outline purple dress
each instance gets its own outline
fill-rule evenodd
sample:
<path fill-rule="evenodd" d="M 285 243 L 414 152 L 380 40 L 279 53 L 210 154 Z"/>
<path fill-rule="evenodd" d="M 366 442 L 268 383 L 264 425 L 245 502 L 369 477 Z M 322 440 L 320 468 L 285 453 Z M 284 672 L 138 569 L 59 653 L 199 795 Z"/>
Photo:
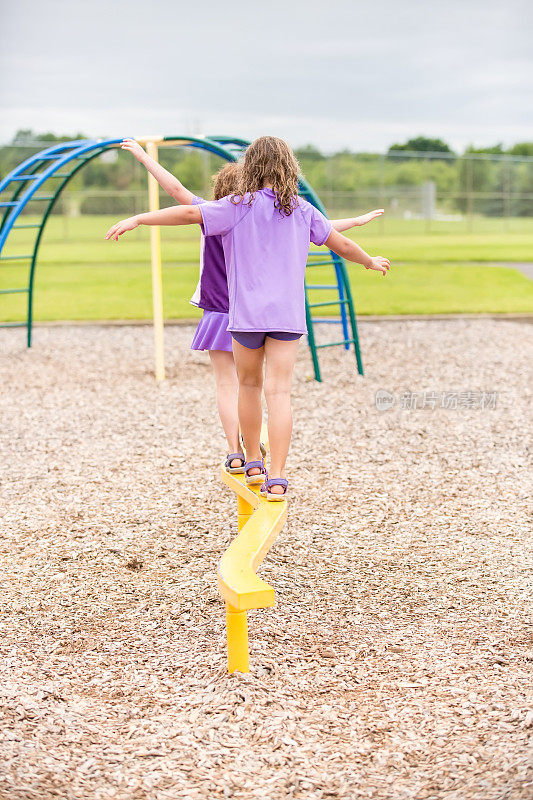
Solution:
<path fill-rule="evenodd" d="M 201 239 L 200 278 L 195 292 L 190 302 L 194 305 L 203 309 L 203 315 L 197 327 L 191 346 L 192 350 L 217 350 L 232 351 L 232 337 L 228 330 L 229 316 L 228 286 L 227 282 L 226 267 L 221 236 L 206 236 L 202 233 Z M 206 202 L 203 198 L 195 196 L 191 204 L 200 204 Z"/>

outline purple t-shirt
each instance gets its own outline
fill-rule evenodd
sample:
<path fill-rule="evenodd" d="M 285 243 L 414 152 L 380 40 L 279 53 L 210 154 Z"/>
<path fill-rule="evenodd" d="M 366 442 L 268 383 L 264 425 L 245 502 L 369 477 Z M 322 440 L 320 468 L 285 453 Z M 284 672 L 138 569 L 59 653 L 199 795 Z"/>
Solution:
<path fill-rule="evenodd" d="M 306 334 L 304 277 L 310 242 L 322 246 L 331 233 L 332 225 L 326 217 L 306 200 L 298 196 L 298 204 L 290 216 L 282 215 L 274 205 L 275 197 L 273 190 L 266 188 L 255 193 L 251 205 L 246 204 L 247 196 L 237 204 L 229 197 L 200 205 L 205 236 L 221 235 L 225 256 L 229 294 L 229 331 L 280 331 Z"/>
<path fill-rule="evenodd" d="M 199 281 L 194 294 L 190 302 L 204 310 L 228 313 L 229 306 L 226 267 L 221 237 L 220 235 L 206 236 L 202 235 L 201 240 L 200 273 Z M 202 204 L 208 202 L 200 196 L 194 196 L 191 205 Z"/>

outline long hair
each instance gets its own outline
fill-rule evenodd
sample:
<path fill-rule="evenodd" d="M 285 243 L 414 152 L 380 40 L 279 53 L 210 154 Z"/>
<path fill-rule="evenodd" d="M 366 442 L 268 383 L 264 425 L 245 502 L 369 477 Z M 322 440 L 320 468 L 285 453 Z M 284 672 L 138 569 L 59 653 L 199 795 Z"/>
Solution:
<path fill-rule="evenodd" d="M 240 176 L 242 168 L 241 163 L 235 162 L 231 162 L 224 165 L 213 177 L 213 196 L 214 200 L 218 200 L 231 194 L 235 194 L 239 190 Z"/>
<path fill-rule="evenodd" d="M 290 147 L 281 139 L 271 136 L 263 136 L 253 141 L 246 150 L 243 163 L 238 194 L 240 198 L 237 203 L 248 193 L 248 198 L 245 202 L 250 205 L 256 192 L 264 188 L 265 184 L 271 185 L 276 197 L 275 206 L 282 215 L 290 216 L 294 209 L 299 204 L 297 199 L 299 164 Z"/>

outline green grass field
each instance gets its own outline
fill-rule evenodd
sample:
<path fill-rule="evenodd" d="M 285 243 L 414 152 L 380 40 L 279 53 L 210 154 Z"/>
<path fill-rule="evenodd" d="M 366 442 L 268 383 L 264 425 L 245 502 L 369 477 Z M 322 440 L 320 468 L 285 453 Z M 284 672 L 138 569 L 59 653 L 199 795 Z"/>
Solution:
<path fill-rule="evenodd" d="M 386 279 L 352 264 L 349 269 L 358 314 L 398 314 L 531 312 L 533 308 L 533 282 L 514 269 L 484 265 L 493 262 L 533 261 L 533 220 L 510 220 L 505 231 L 501 220 L 483 220 L 476 224 L 476 233 L 454 232 L 454 223 L 432 223 L 432 232 L 426 233 L 422 221 L 389 220 L 355 230 L 352 235 L 368 251 L 390 257 L 394 267 Z M 118 244 L 104 241 L 104 234 L 115 218 L 86 216 L 74 219 L 51 217 L 43 238 L 36 276 L 35 320 L 142 319 L 151 317 L 151 299 L 148 230 L 143 228 L 126 235 Z M 198 278 L 199 232 L 195 228 L 164 228 L 163 239 L 165 317 L 196 319 L 200 312 L 188 303 Z M 22 287 L 27 283 L 27 269 L 24 262 L 8 262 L 0 268 L 0 289 Z M 0 295 L 0 318 L 5 321 L 20 321 L 25 316 L 25 295 Z M 18 230 L 4 255 L 27 253 L 33 231 Z M 308 278 L 311 283 L 331 282 L 330 270 L 316 267 Z M 323 291 L 319 299 L 326 300 L 333 296 Z"/>

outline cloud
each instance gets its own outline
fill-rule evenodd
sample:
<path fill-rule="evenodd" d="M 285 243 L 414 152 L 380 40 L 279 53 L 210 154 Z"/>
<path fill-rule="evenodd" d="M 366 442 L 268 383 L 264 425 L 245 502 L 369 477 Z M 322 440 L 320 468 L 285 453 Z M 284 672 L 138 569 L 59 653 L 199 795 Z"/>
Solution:
<path fill-rule="evenodd" d="M 135 130 L 172 132 L 214 129 L 251 137 L 267 129 L 297 144 L 310 141 L 322 147 L 382 148 L 409 135 L 423 133 L 445 137 L 457 148 L 467 143 L 513 142 L 527 137 L 533 114 L 524 99 L 531 94 L 530 4 L 512 0 L 505 5 L 488 0 L 451 0 L 432 9 L 422 2 L 385 0 L 368 6 L 354 0 L 250 2 L 236 8 L 210 0 L 195 4 L 178 0 L 153 0 L 148 15 L 146 3 L 135 0 L 77 2 L 20 0 L 6 8 L 0 35 L 1 114 L 0 137 L 7 139 L 19 127 L 60 131 L 83 130 L 93 135 L 130 133 Z"/>

